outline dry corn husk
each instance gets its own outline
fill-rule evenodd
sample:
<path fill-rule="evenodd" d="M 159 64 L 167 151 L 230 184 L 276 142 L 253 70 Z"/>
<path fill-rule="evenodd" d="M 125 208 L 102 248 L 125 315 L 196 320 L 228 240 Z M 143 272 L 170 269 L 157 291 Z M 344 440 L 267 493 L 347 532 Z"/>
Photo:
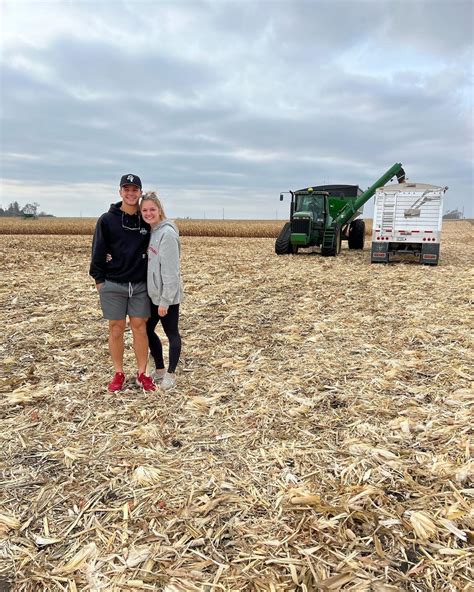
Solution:
<path fill-rule="evenodd" d="M 144 485 L 146 486 L 155 484 L 160 482 L 162 476 L 160 470 L 154 467 L 148 466 L 139 466 L 134 470 L 132 477 L 133 482 L 139 485 Z"/>
<path fill-rule="evenodd" d="M 409 517 L 410 521 L 417 536 L 422 540 L 426 540 L 434 536 L 438 530 L 436 525 L 434 522 L 425 512 L 420 511 L 418 512 L 412 512 Z"/>
<path fill-rule="evenodd" d="M 35 543 L 38 547 L 42 547 L 54 544 L 61 542 L 62 539 L 58 538 L 49 537 L 45 537 L 37 535 L 33 535 L 33 539 Z"/>
<path fill-rule="evenodd" d="M 25 405 L 36 401 L 44 398 L 50 395 L 54 392 L 52 387 L 48 387 L 41 389 L 37 389 L 32 386 L 25 386 L 16 389 L 10 393 L 6 397 L 6 402 L 10 405 Z"/>
<path fill-rule="evenodd" d="M 142 545 L 144 546 L 135 547 L 129 550 L 127 557 L 125 561 L 126 566 L 130 568 L 135 567 L 145 562 L 149 558 L 152 551 L 152 547 L 148 545 Z"/>
<path fill-rule="evenodd" d="M 0 531 L 17 530 L 20 526 L 20 522 L 15 516 L 8 514 L 0 513 Z"/>
<path fill-rule="evenodd" d="M 53 570 L 52 574 L 60 574 L 64 575 L 73 573 L 78 570 L 84 567 L 86 563 L 97 555 L 97 548 L 95 543 L 91 542 L 76 553 L 71 560 L 64 565 Z"/>
<path fill-rule="evenodd" d="M 290 503 L 294 505 L 319 505 L 321 502 L 321 498 L 318 494 L 302 493 L 298 495 L 294 495 L 290 497 Z"/>
<path fill-rule="evenodd" d="M 443 518 L 439 518 L 437 521 L 439 524 L 451 533 L 464 542 L 468 541 L 467 540 L 467 536 L 465 532 L 457 528 L 451 520 Z"/>
<path fill-rule="evenodd" d="M 320 582 L 319 584 L 323 590 L 340 590 L 342 586 L 354 580 L 355 576 L 349 573 L 345 573 L 341 574 L 335 575 Z"/>

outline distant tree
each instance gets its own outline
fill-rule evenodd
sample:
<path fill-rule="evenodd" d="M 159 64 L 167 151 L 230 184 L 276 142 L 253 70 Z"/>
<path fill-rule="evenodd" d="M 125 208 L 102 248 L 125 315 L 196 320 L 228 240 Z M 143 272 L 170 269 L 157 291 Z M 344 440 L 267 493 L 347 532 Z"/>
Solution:
<path fill-rule="evenodd" d="M 9 204 L 8 208 L 7 209 L 7 216 L 17 216 L 21 215 L 21 211 L 18 202 L 14 202 Z"/>
<path fill-rule="evenodd" d="M 32 203 L 34 204 L 27 204 L 21 209 L 21 213 L 26 217 L 37 217 L 37 211 L 40 204 L 36 202 Z"/>
<path fill-rule="evenodd" d="M 27 217 L 50 216 L 50 215 L 42 211 L 38 213 L 40 204 L 36 202 L 28 203 L 22 207 L 16 201 L 9 204 L 6 208 L 0 207 L 0 217 L 26 216 Z"/>

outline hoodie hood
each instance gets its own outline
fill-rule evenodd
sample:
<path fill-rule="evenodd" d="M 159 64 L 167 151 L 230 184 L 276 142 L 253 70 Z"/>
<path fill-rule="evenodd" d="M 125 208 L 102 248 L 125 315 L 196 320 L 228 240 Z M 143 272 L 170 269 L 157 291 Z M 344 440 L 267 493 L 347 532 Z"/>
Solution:
<path fill-rule="evenodd" d="M 153 232 L 161 231 L 167 227 L 171 227 L 179 236 L 179 232 L 178 228 L 174 222 L 168 219 L 165 219 L 155 226 L 151 227 Z"/>
<path fill-rule="evenodd" d="M 122 213 L 121 209 L 122 202 L 116 202 L 118 203 L 113 203 L 111 204 L 109 209 L 109 213 L 118 215 Z"/>
<path fill-rule="evenodd" d="M 116 215 L 120 215 L 124 214 L 127 216 L 137 216 L 137 215 L 141 217 L 140 209 L 138 207 L 137 210 L 133 215 L 121 209 L 122 205 L 122 201 L 115 203 L 110 204 L 109 213 Z"/>

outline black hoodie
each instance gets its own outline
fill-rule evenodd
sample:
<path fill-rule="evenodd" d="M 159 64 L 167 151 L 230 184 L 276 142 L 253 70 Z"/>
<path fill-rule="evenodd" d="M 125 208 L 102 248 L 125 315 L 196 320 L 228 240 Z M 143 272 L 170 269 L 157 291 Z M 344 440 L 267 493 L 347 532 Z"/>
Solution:
<path fill-rule="evenodd" d="M 122 202 L 111 204 L 109 211 L 101 216 L 97 222 L 93 238 L 90 274 L 95 280 L 97 284 L 102 283 L 107 279 L 116 282 L 147 282 L 147 251 L 150 235 L 150 226 L 141 219 L 140 213 L 128 214 L 120 209 Z M 107 262 L 107 254 L 111 255 L 111 260 Z"/>

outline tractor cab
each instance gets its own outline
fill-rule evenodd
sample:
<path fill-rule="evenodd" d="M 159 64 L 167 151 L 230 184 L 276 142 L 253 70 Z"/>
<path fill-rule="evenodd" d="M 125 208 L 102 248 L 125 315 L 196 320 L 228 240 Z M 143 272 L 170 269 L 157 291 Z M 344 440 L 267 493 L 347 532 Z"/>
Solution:
<path fill-rule="evenodd" d="M 304 193 L 295 193 L 295 208 L 293 216 L 301 217 L 303 215 L 310 216 L 314 224 L 315 222 L 324 223 L 324 215 L 327 208 L 326 205 L 326 196 L 328 196 L 328 192 L 316 192 L 309 189 Z"/>
<path fill-rule="evenodd" d="M 325 225 L 325 218 L 328 207 L 327 200 L 329 193 L 321 191 L 315 191 L 310 188 L 293 193 L 293 210 L 291 218 L 291 242 L 294 247 L 302 247 L 309 246 L 312 242 L 312 236 L 315 232 L 322 231 Z"/>

